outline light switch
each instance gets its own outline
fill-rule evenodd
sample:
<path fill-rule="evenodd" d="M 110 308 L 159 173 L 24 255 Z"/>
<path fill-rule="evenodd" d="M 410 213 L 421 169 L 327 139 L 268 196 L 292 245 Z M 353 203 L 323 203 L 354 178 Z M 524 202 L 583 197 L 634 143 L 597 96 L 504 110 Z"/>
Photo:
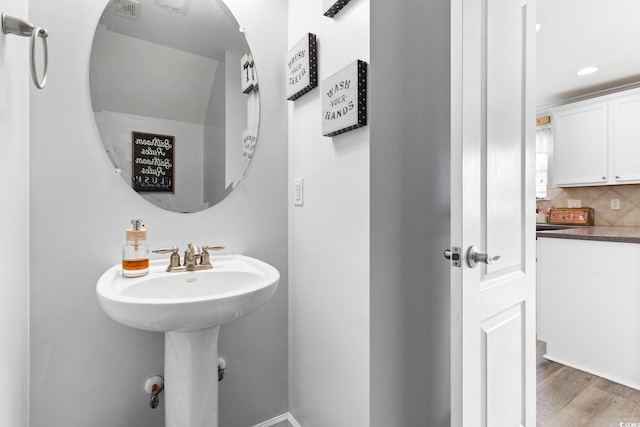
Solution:
<path fill-rule="evenodd" d="M 571 208 L 580 208 L 581 206 L 581 200 L 579 199 L 569 199 L 568 202 L 568 207 Z"/>
<path fill-rule="evenodd" d="M 294 181 L 294 205 L 297 206 L 303 206 L 303 178 L 295 178 Z"/>

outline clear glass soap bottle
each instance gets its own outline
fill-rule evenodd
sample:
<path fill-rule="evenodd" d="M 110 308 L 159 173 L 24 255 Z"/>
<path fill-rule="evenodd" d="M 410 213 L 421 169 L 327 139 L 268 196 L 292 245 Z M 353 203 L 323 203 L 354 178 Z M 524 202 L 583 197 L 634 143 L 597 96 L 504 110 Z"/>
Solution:
<path fill-rule="evenodd" d="M 142 228 L 144 225 L 141 219 L 133 219 L 131 222 L 134 228 L 126 230 L 126 242 L 122 250 L 122 277 L 139 277 L 148 274 L 149 270 L 149 248 L 146 241 L 147 235 L 147 230 Z"/>

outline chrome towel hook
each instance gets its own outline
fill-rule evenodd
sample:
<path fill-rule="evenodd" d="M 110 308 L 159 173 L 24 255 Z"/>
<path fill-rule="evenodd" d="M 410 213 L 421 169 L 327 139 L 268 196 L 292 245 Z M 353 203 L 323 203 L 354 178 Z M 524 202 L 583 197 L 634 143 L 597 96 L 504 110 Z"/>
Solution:
<path fill-rule="evenodd" d="M 7 15 L 3 12 L 0 17 L 3 34 L 13 34 L 31 38 L 30 48 L 31 50 L 31 74 L 33 82 L 38 89 L 43 89 L 46 85 L 48 66 L 48 50 L 46 38 L 48 37 L 48 33 L 46 29 L 42 27 L 37 27 L 26 21 Z M 42 40 L 43 45 L 44 69 L 42 80 L 38 79 L 35 62 L 35 41 L 39 36 Z"/>

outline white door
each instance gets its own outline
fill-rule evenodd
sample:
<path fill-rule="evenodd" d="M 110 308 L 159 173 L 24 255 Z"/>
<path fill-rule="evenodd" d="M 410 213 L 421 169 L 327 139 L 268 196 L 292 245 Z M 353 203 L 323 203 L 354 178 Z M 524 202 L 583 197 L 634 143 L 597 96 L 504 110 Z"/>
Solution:
<path fill-rule="evenodd" d="M 460 249 L 459 267 L 451 265 L 452 307 L 452 425 L 500 427 L 535 426 L 535 201 L 535 102 L 533 95 L 535 64 L 535 0 L 452 0 L 452 247 Z M 477 264 L 472 268 L 468 252 L 471 247 L 478 248 Z"/>

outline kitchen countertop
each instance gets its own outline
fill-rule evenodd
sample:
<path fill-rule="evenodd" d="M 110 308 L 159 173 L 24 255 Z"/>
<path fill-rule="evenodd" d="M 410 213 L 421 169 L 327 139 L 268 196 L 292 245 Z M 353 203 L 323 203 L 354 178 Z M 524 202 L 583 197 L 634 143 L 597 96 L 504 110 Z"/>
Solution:
<path fill-rule="evenodd" d="M 640 227 L 628 226 L 573 226 L 569 228 L 553 230 L 537 231 L 537 237 L 554 238 L 583 240 L 602 241 L 629 243 L 640 243 Z"/>

